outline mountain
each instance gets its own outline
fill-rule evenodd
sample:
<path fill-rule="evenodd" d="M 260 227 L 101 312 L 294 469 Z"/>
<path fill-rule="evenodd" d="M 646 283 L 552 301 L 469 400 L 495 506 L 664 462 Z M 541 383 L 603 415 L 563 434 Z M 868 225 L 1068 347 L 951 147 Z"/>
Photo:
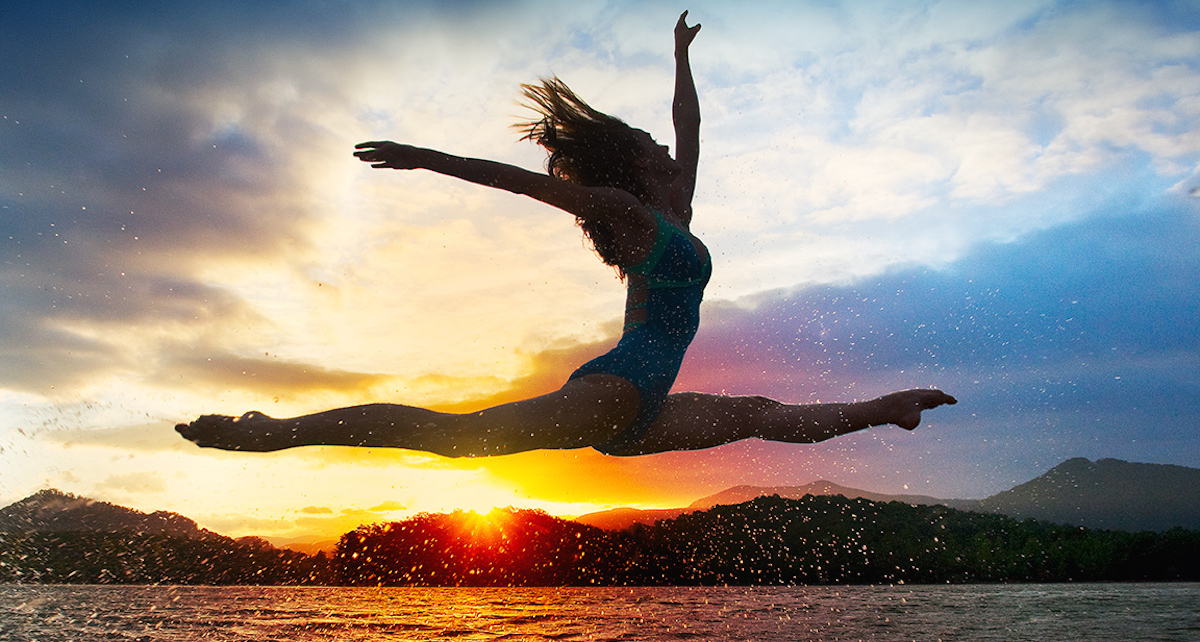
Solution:
<path fill-rule="evenodd" d="M 286 549 L 310 555 L 321 553 L 328 555 L 334 554 L 340 539 L 327 539 L 320 536 L 280 537 L 271 536 L 265 538 L 271 545 L 281 549 Z"/>
<path fill-rule="evenodd" d="M 763 496 L 777 495 L 786 499 L 800 499 L 807 495 L 820 496 L 833 496 L 840 495 L 850 499 L 860 498 L 878 502 L 897 501 L 912 505 L 943 505 L 953 508 L 962 508 L 975 505 L 972 500 L 951 500 L 919 495 L 889 495 L 841 486 L 824 480 L 820 480 L 803 486 L 758 487 L 752 486 L 736 486 L 716 494 L 697 500 L 688 506 L 689 510 L 701 510 L 720 505 L 735 505 Z"/>
<path fill-rule="evenodd" d="M 734 488 L 673 511 L 639 512 L 656 516 L 680 513 L 642 529 L 604 530 L 557 518 L 540 511 L 507 509 L 485 518 L 459 511 L 452 515 L 421 514 L 402 522 L 361 526 L 342 540 L 345 546 L 331 557 L 277 549 L 260 537 L 234 539 L 199 529 L 189 519 L 167 512 L 148 514 L 55 491 L 43 491 L 0 511 L 0 583 L 296 585 L 300 584 L 425 585 L 678 585 L 1116 581 L 1194 581 L 1200 577 L 1200 529 L 1150 532 L 1149 526 L 1171 527 L 1177 521 L 1154 522 L 1164 510 L 1177 518 L 1196 504 L 1197 469 L 1075 458 L 1007 492 L 974 503 L 980 510 L 962 511 L 944 506 L 843 496 L 866 492 L 822 482 L 800 487 Z M 991 512 L 1038 508 L 1054 519 L 1056 509 L 1097 519 L 1129 516 L 1131 504 L 1141 510 L 1131 532 L 1016 518 Z M 804 498 L 762 497 L 729 506 L 750 492 L 804 493 Z"/>
<path fill-rule="evenodd" d="M 44 490 L 0 510 L 0 583 L 141 584 L 222 584 L 267 585 L 326 584 L 333 580 L 333 568 L 326 557 L 276 549 L 266 539 L 255 537 L 230 538 L 198 527 L 194 520 L 166 511 L 146 513 L 54 490 Z"/>
<path fill-rule="evenodd" d="M 1173 465 L 1134 463 L 1113 459 L 1103 459 L 1092 462 L 1081 457 L 1068 460 L 1030 481 L 982 500 L 942 499 L 918 495 L 889 495 L 845 487 L 823 480 L 804 485 L 773 487 L 737 486 L 695 501 L 686 508 L 647 510 L 620 508 L 579 516 L 575 521 L 609 530 L 619 530 L 637 523 L 651 525 L 658 521 L 717 506 L 741 504 L 759 497 L 777 495 L 786 499 L 799 499 L 805 496 L 843 496 L 849 499 L 861 498 L 877 502 L 899 502 L 911 505 L 941 505 L 961 510 L 1001 514 L 1019 519 L 1031 518 L 1048 522 L 1100 529 L 1135 531 L 1163 531 L 1178 527 L 1200 531 L 1200 469 Z"/>
<path fill-rule="evenodd" d="M 346 584 L 364 586 L 692 586 L 1029 582 L 1195 581 L 1200 578 L 1200 531 L 1175 530 L 1165 533 L 1094 530 L 943 507 L 809 495 L 801 499 L 762 497 L 736 505 L 720 505 L 664 520 L 645 528 L 611 531 L 579 524 L 533 510 L 499 509 L 483 517 L 472 513 L 420 514 L 400 522 L 362 526 L 346 536 L 335 560 L 338 577 Z"/>
<path fill-rule="evenodd" d="M 917 495 L 889 495 L 841 486 L 827 481 L 821 480 L 800 486 L 757 487 L 744 485 L 733 487 L 695 501 L 685 508 L 643 510 L 628 508 L 619 508 L 587 514 L 577 517 L 574 521 L 608 530 L 620 530 L 637 523 L 649 526 L 660 520 L 672 519 L 681 515 L 709 509 L 716 506 L 741 504 L 760 497 L 778 496 L 785 499 L 801 499 L 807 496 L 843 496 L 849 499 L 865 499 L 877 502 L 887 502 L 896 501 L 912 505 L 943 505 L 964 510 L 973 510 L 977 500 L 949 500 Z"/>
<path fill-rule="evenodd" d="M 1002 514 L 1020 519 L 1028 518 L 1097 529 L 1164 531 L 1174 527 L 1200 530 L 1200 469 L 1171 465 L 1134 463 L 1113 459 L 1103 459 L 1093 462 L 1082 457 L 1065 461 L 1039 477 L 978 502 L 978 511 Z"/>
<path fill-rule="evenodd" d="M 611 531 L 622 530 L 634 524 L 639 524 L 650 526 L 661 520 L 672 519 L 694 511 L 688 508 L 660 509 L 650 509 L 616 508 L 587 514 L 574 518 L 575 522 Z"/>
<path fill-rule="evenodd" d="M 127 532 L 143 534 L 161 534 L 192 538 L 212 537 L 217 535 L 200 527 L 191 519 L 175 513 L 164 511 L 145 513 L 108 503 L 80 497 L 53 489 L 45 489 L 0 510 L 0 532 L 14 533 L 84 531 L 111 532 Z"/>

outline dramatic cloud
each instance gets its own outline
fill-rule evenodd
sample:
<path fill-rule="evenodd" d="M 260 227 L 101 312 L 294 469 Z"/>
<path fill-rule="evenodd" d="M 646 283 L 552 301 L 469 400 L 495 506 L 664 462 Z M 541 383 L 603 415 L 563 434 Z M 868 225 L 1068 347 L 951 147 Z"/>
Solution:
<path fill-rule="evenodd" d="M 596 105 L 671 142 L 671 28 L 680 8 L 662 3 L 324 3 L 209 3 L 156 7 L 61 2 L 13 4 L 0 24 L 0 356 L 0 498 L 16 500 L 43 484 L 207 516 L 206 527 L 238 531 L 337 528 L 377 514 L 518 503 L 571 513 L 618 503 L 679 503 L 737 483 L 802 484 L 819 477 L 877 490 L 973 497 L 1001 490 L 1074 455 L 1200 465 L 1196 296 L 1200 123 L 1200 14 L 1191 3 L 1065 3 L 1048 0 L 1000 3 L 699 3 L 689 15 L 704 24 L 692 57 L 705 115 L 694 228 L 713 251 L 715 269 L 701 330 L 676 387 L 804 402 L 868 397 L 906 386 L 942 386 L 961 398 L 913 433 L 883 429 L 812 447 L 743 443 L 707 452 L 623 460 L 590 452 L 532 453 L 475 462 L 445 460 L 416 453 L 313 449 L 268 456 L 203 452 L 175 438 L 172 424 L 209 412 L 292 414 L 373 400 L 465 411 L 554 390 L 577 365 L 608 348 L 619 333 L 623 286 L 586 250 L 569 216 L 526 199 L 426 173 L 369 170 L 349 155 L 356 141 L 389 138 L 539 168 L 542 150 L 516 141 L 518 84 L 557 73 Z"/>
<path fill-rule="evenodd" d="M 936 436 L 942 456 L 956 457 L 995 442 L 1018 461 L 1006 464 L 1029 476 L 1069 456 L 1118 457 L 1195 466 L 1200 450 L 1191 430 L 1200 414 L 1200 336 L 1194 321 L 1200 302 L 1192 276 L 1200 272 L 1200 207 L 1170 196 L 1146 209 L 1132 211 L 1122 202 L 1075 223 L 1031 234 L 1010 243 L 981 245 L 963 259 L 936 269 L 922 267 L 899 269 L 849 285 L 809 287 L 750 300 L 745 307 L 711 307 L 677 387 L 738 394 L 765 394 L 791 402 L 868 398 L 900 387 L 939 386 L 959 396 L 960 406 L 946 410 L 935 421 L 950 428 Z"/>

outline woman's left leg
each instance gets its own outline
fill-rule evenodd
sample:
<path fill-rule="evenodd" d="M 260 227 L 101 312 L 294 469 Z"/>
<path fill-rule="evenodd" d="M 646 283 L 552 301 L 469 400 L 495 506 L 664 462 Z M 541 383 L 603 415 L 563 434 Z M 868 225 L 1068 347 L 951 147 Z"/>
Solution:
<path fill-rule="evenodd" d="M 953 397 L 935 389 L 915 389 L 888 394 L 873 400 L 860 402 L 793 405 L 758 396 L 731 396 L 696 393 L 679 393 L 670 395 L 658 417 L 641 440 L 614 455 L 627 456 L 679 450 L 692 450 L 709 448 L 749 438 L 795 443 L 814 443 L 874 426 L 893 424 L 912 431 L 920 422 L 922 411 L 957 402 Z"/>
<path fill-rule="evenodd" d="M 556 392 L 471 413 L 455 414 L 396 404 L 372 404 L 338 409 L 293 418 L 277 419 L 255 412 L 237 418 L 210 414 L 188 424 L 176 425 L 176 430 L 184 437 L 202 447 L 262 452 L 308 445 L 334 445 L 399 448 L 426 451 L 450 457 L 493 456 L 530 450 L 580 448 L 607 442 L 630 426 L 638 414 L 640 399 L 637 389 L 624 378 L 603 374 L 592 374 L 573 379 Z"/>

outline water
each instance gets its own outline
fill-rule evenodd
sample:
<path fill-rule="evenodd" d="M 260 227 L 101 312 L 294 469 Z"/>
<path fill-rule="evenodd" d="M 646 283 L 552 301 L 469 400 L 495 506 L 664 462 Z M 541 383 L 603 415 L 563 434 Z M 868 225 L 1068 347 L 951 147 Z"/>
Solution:
<path fill-rule="evenodd" d="M 103 640 L 173 641 L 212 640 L 294 641 L 485 640 L 868 640 L 1200 640 L 1200 584 L 1065 584 L 861 587 L 654 588 L 520 588 L 516 589 L 269 587 L 0 586 L 0 640 L 52 642 Z"/>

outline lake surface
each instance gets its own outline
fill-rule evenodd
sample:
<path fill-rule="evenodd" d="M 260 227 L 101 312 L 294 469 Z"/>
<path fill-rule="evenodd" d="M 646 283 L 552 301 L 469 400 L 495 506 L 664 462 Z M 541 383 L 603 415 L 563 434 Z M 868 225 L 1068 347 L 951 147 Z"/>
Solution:
<path fill-rule="evenodd" d="M 1029 585 L 698 588 L 411 588 L 80 586 L 0 585 L 0 640 L 41 641 L 137 640 L 142 641 L 240 640 L 266 641 L 513 640 L 902 640 L 1174 640 L 1200 640 L 1200 584 L 1063 584 Z"/>

